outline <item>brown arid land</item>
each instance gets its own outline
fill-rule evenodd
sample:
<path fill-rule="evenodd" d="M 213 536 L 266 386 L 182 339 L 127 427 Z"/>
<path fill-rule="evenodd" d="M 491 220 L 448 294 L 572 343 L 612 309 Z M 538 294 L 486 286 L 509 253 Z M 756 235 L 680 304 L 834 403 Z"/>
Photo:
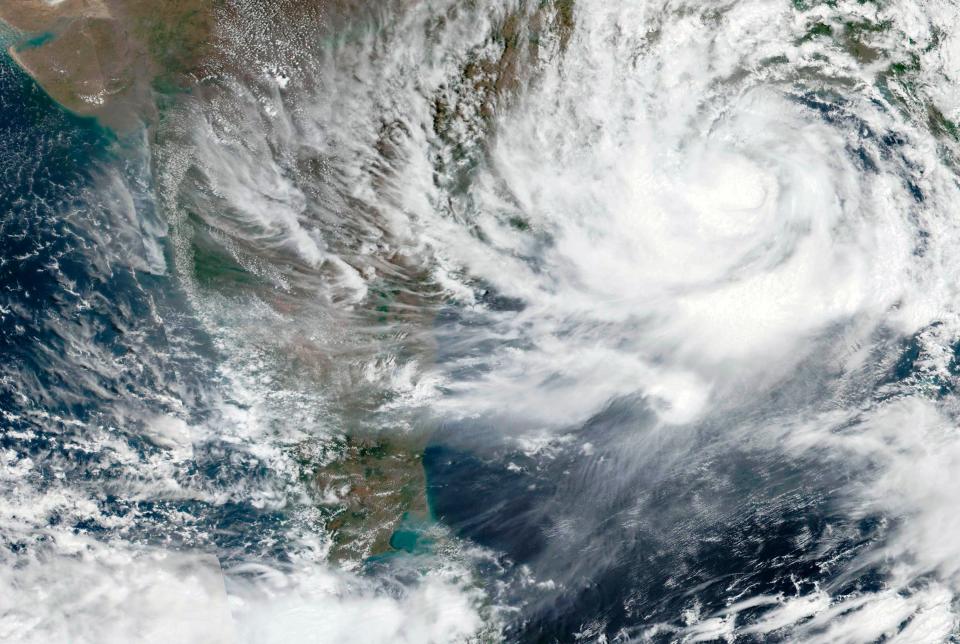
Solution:
<path fill-rule="evenodd" d="M 123 130 L 151 117 L 153 110 L 152 91 L 157 84 L 183 85 L 195 69 L 211 39 L 213 16 L 218 0 L 38 0 L 16 0 L 0 4 L 0 18 L 12 34 L 8 50 L 13 59 L 36 80 L 55 101 L 79 115 L 98 117 L 105 125 Z"/>
<path fill-rule="evenodd" d="M 152 151 L 190 131 L 172 118 L 162 126 L 163 97 L 186 98 L 208 108 L 231 104 L 231 87 L 242 86 L 268 59 L 283 59 L 295 67 L 321 31 L 349 33 L 351 23 L 377 20 L 377 5 L 366 0 L 97 0 L 0 0 L 0 35 L 12 58 L 60 105 L 78 115 L 87 116 L 120 133 L 149 128 Z M 360 363 L 355 357 L 334 355 L 305 341 L 284 348 L 292 377 L 307 378 L 325 390 L 343 390 L 333 396 L 346 417 L 343 432 L 324 449 L 328 456 L 309 467 L 317 504 L 324 508 L 332 561 L 348 564 L 396 549 L 390 538 L 407 521 L 417 524 L 431 523 L 422 456 L 433 426 L 393 434 L 365 429 L 362 420 L 376 409 L 376 392 L 364 392 L 361 378 L 337 378 L 343 364 Z M 555 32 L 560 49 L 565 47 L 573 31 L 572 0 L 534 1 L 507 13 L 493 37 L 495 46 L 464 61 L 457 86 L 434 97 L 433 134 L 447 146 L 458 146 L 457 132 L 468 131 L 465 122 L 475 117 L 481 138 L 489 137 L 497 109 L 505 105 L 535 73 L 545 33 Z M 403 328 L 415 338 L 430 338 L 416 331 L 430 328 L 440 303 L 426 275 L 396 257 L 382 258 L 398 282 L 375 291 L 363 326 L 386 331 Z M 240 274 L 216 240 L 230 236 L 222 230 L 216 239 L 190 234 L 194 244 L 193 276 L 205 287 L 227 291 L 238 286 L 228 278 Z M 242 286 L 286 316 L 309 315 L 310 291 L 289 295 L 253 281 Z M 432 342 L 407 339 L 407 348 L 425 365 L 433 360 Z M 302 181 L 308 186 L 320 181 L 323 163 L 304 163 Z M 230 239 L 231 248 L 242 248 L 259 261 L 272 259 L 264 248 L 245 247 L 243 238 Z M 385 159 L 396 153 L 387 135 L 376 146 Z M 414 0 L 398 0 L 400 7 Z"/>

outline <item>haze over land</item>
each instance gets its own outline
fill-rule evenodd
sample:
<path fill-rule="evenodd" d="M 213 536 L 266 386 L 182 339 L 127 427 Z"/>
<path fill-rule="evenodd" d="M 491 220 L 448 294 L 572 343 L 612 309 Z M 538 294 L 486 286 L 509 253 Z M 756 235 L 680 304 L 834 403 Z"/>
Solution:
<path fill-rule="evenodd" d="M 24 0 L 0 4 L 0 217 L 0 640 L 23 642 L 634 642 L 942 642 L 958 636 L 959 551 L 952 541 L 957 514 L 960 239 L 957 160 L 960 137 L 960 8 L 944 0 L 584 0 L 510 1 Z"/>

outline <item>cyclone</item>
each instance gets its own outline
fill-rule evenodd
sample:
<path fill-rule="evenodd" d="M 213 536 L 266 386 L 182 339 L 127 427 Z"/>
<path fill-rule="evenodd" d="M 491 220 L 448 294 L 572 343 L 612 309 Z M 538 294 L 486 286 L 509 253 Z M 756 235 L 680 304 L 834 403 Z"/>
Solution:
<path fill-rule="evenodd" d="M 0 640 L 15 642 L 946 642 L 960 638 L 960 469 L 960 219 L 960 7 L 948 0 L 617 0 L 188 2 L 187 18 L 145 17 L 106 0 L 78 10 L 68 1 L 48 35 L 13 10 L 0 65 L 0 437 Z M 102 54 L 119 45 L 90 35 L 102 19 L 129 25 L 130 68 L 90 70 L 57 57 L 77 20 Z M 144 37 L 147 20 L 169 21 Z M 56 61 L 55 83 L 42 70 Z"/>

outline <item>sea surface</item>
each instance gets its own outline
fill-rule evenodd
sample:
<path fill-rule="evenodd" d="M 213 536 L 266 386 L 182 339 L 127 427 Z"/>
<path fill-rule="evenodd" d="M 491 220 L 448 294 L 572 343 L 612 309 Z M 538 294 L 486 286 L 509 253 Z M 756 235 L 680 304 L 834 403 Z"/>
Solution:
<path fill-rule="evenodd" d="M 120 133 L 61 109 L 5 55 L 0 58 L 0 642 L 949 642 L 960 638 L 960 478 L 960 292 L 960 84 L 960 8 L 947 1 L 699 1 L 393 2 L 336 6 L 318 22 L 279 20 L 262 2 L 239 0 L 218 19 L 218 62 L 209 76 L 159 96 L 157 122 Z"/>

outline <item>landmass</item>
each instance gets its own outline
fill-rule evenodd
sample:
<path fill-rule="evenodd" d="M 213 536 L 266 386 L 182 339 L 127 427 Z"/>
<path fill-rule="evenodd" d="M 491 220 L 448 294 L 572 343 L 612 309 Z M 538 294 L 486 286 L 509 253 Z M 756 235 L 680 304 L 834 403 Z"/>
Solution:
<path fill-rule="evenodd" d="M 157 126 L 162 106 L 160 98 L 188 94 L 203 83 L 228 75 L 242 78 L 251 61 L 243 59 L 257 46 L 284 46 L 282 40 L 264 35 L 276 29 L 294 43 L 293 30 L 336 29 L 358 15 L 365 1 L 281 0 L 269 4 L 229 4 L 223 0 L 19 0 L 0 4 L 0 22 L 7 27 L 0 35 L 9 54 L 56 102 L 77 115 L 92 117 L 119 133 Z M 389 552 L 413 549 L 418 528 L 429 525 L 430 519 L 422 457 L 431 430 L 422 427 L 414 433 L 390 435 L 350 430 L 329 440 L 326 457 L 312 470 L 317 504 L 326 510 L 331 560 L 346 566 Z M 573 32 L 573 0 L 558 0 L 522 6 L 508 12 L 495 37 L 500 46 L 498 54 L 479 54 L 464 62 L 460 88 L 453 88 L 435 100 L 434 134 L 455 147 L 459 142 L 457 132 L 469 131 L 484 141 L 497 113 L 538 68 L 533 62 L 565 48 Z M 382 291 L 371 303 L 371 324 L 397 324 L 429 329 L 435 307 L 428 304 L 430 285 L 415 276 L 392 291 Z M 256 291 L 263 287 L 266 302 L 272 289 L 247 276 L 240 266 L 233 266 L 211 240 L 208 248 L 197 248 L 196 276 L 207 288 L 222 289 L 225 273 L 241 281 L 233 286 Z M 318 387 L 326 386 L 322 364 L 330 358 L 296 345 L 288 348 L 295 360 L 314 362 Z M 345 395 L 363 412 L 376 406 L 358 403 L 364 395 L 353 390 Z M 426 364 L 432 357 L 432 347 L 410 347 Z M 479 100 L 478 111 L 464 102 Z M 459 126 L 474 118 L 473 128 Z M 386 143 L 380 153 L 391 154 Z"/>
<path fill-rule="evenodd" d="M 204 54 L 212 44 L 213 15 L 219 4 L 219 0 L 168 0 L 161 2 L 146 0 L 21 0 L 0 4 L 0 20 L 8 27 L 7 52 L 55 101 L 76 114 L 97 117 L 107 125 L 124 131 L 155 115 L 153 91 L 158 83 L 166 83 L 168 87 L 185 86 L 183 80 L 202 64 Z"/>

